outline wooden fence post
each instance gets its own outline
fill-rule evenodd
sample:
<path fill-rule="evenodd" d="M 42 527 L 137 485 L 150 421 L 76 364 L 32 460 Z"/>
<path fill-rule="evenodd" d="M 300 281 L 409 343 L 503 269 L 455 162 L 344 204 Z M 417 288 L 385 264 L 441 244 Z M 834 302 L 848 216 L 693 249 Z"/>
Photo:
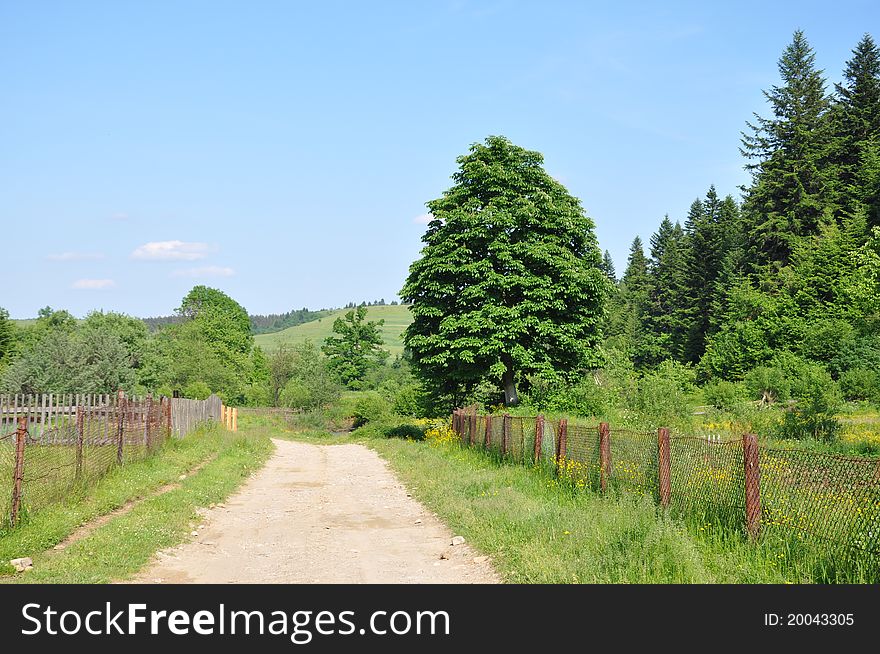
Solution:
<path fill-rule="evenodd" d="M 661 507 L 666 508 L 669 506 L 671 498 L 671 459 L 669 429 L 662 427 L 658 429 L 658 481 L 659 499 Z"/>
<path fill-rule="evenodd" d="M 491 442 L 492 426 L 493 416 L 490 414 L 486 414 L 486 419 L 484 439 L 484 446 L 487 450 L 491 448 Z"/>
<path fill-rule="evenodd" d="M 511 426 L 511 418 L 509 414 L 505 413 L 503 416 L 502 427 L 502 456 L 507 456 L 509 449 L 509 445 Z"/>
<path fill-rule="evenodd" d="M 612 473 L 611 460 L 610 433 L 610 428 L 608 423 L 600 423 L 599 428 L 599 443 L 600 465 L 600 487 L 602 492 L 606 492 L 608 483 Z"/>
<path fill-rule="evenodd" d="M 559 475 L 561 467 L 565 465 L 565 459 L 567 455 L 567 428 L 568 424 L 567 419 L 562 419 L 559 421 L 558 434 L 558 439 L 556 445 L 556 474 Z"/>
<path fill-rule="evenodd" d="M 172 402 L 171 398 L 166 398 L 165 415 L 167 435 L 166 437 L 170 439 L 172 435 L 172 430 L 173 426 L 172 419 Z"/>
<path fill-rule="evenodd" d="M 83 457 L 84 431 L 84 414 L 83 407 L 78 403 L 76 407 L 76 455 L 75 478 L 78 479 L 82 477 Z"/>
<path fill-rule="evenodd" d="M 237 432 L 237 407 L 235 407 L 234 409 L 233 407 L 232 426 L 232 430 L 233 432 Z"/>
<path fill-rule="evenodd" d="M 469 445 L 473 446 L 476 442 L 477 420 L 477 413 L 475 409 L 474 412 L 470 415 L 469 420 Z"/>
<path fill-rule="evenodd" d="M 743 434 L 743 446 L 745 481 L 746 525 L 750 538 L 755 539 L 760 535 L 762 514 L 761 515 L 759 452 L 756 434 Z"/>
<path fill-rule="evenodd" d="M 144 415 L 144 448 L 145 446 L 148 450 L 152 444 L 150 441 L 150 417 L 153 412 L 153 393 L 147 393 L 147 397 L 144 401 L 143 413 Z"/>
<path fill-rule="evenodd" d="M 544 416 L 539 414 L 536 418 L 534 451 L 533 459 L 536 464 L 540 459 L 542 449 L 544 432 Z"/>
<path fill-rule="evenodd" d="M 119 389 L 117 395 L 117 412 L 118 416 L 117 435 L 117 463 L 121 465 L 123 462 L 124 438 L 125 412 L 125 405 L 126 403 L 124 390 Z"/>
<path fill-rule="evenodd" d="M 16 525 L 20 516 L 24 461 L 26 440 L 28 431 L 27 426 L 28 416 L 23 416 L 18 418 L 18 424 L 16 432 L 16 439 L 15 462 L 13 481 L 13 489 L 11 513 L 11 521 L 12 527 Z"/>

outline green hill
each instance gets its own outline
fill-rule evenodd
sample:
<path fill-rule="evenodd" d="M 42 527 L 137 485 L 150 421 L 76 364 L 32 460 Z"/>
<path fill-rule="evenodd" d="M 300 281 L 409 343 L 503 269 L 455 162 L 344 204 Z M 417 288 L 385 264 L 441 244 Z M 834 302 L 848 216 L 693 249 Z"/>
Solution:
<path fill-rule="evenodd" d="M 268 352 L 274 350 L 282 343 L 294 344 L 309 340 L 320 346 L 326 338 L 332 334 L 332 326 L 335 319 L 343 316 L 349 310 L 344 309 L 334 312 L 320 319 L 294 326 L 278 332 L 255 335 L 255 343 Z M 367 306 L 367 320 L 376 321 L 383 318 L 386 322 L 381 328 L 385 348 L 389 351 L 392 357 L 403 353 L 402 333 L 407 326 L 413 321 L 408 305 Z"/>

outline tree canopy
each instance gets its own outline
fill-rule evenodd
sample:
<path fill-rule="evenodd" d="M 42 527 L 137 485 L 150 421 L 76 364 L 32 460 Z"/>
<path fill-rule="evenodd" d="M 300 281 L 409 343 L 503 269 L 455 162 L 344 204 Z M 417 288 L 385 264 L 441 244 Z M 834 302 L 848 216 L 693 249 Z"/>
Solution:
<path fill-rule="evenodd" d="M 578 200 L 544 170 L 542 154 L 519 147 L 502 136 L 490 136 L 457 159 L 459 169 L 453 176 L 454 185 L 426 206 L 433 217 L 422 240 L 425 244 L 419 259 L 412 264 L 400 297 L 412 305 L 413 320 L 404 334 L 405 345 L 411 350 L 414 370 L 439 393 L 457 400 L 483 380 L 502 382 L 506 404 L 518 403 L 517 384 L 526 374 L 561 375 L 598 365 L 604 302 L 610 286 L 594 233 L 594 223 L 584 212 Z"/>

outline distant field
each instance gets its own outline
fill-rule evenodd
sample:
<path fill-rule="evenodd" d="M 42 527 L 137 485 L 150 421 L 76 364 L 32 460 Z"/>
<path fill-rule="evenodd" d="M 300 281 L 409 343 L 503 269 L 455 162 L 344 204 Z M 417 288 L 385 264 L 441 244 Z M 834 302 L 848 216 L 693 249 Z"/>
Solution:
<path fill-rule="evenodd" d="M 266 351 L 272 351 L 283 343 L 296 344 L 310 339 L 317 345 L 321 345 L 325 339 L 332 334 L 332 326 L 335 319 L 344 316 L 347 310 L 343 309 L 333 313 L 321 319 L 299 325 L 274 333 L 255 335 L 255 343 Z M 367 320 L 376 321 L 383 318 L 385 322 L 381 329 L 384 342 L 384 349 L 388 350 L 392 356 L 402 354 L 403 350 L 402 334 L 407 325 L 413 320 L 407 305 L 380 306 L 368 307 Z"/>

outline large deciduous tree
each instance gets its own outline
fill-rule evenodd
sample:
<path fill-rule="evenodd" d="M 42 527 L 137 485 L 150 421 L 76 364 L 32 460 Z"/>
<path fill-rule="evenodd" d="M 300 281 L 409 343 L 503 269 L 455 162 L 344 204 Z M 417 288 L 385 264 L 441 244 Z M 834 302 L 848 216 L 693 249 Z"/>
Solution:
<path fill-rule="evenodd" d="M 593 221 L 585 214 L 578 200 L 544 170 L 542 154 L 518 147 L 502 136 L 492 136 L 471 146 L 469 153 L 458 157 L 459 170 L 453 175 L 454 185 L 427 205 L 433 217 L 423 238 L 421 257 L 412 264 L 401 297 L 412 304 L 413 321 L 404 336 L 416 373 L 440 394 L 457 401 L 482 381 L 502 382 L 506 405 L 518 404 L 517 375 L 564 376 L 599 364 L 600 323 L 610 282 L 601 268 L 602 257 L 595 238 Z"/>
<path fill-rule="evenodd" d="M 321 349 L 328 358 L 328 368 L 341 382 L 350 388 L 359 388 L 370 369 L 383 363 L 389 355 L 388 351 L 382 349 L 383 339 L 379 329 L 384 323 L 384 319 L 377 321 L 366 321 L 367 307 L 361 306 L 347 312 L 343 318 L 337 318 L 333 324 L 334 336 L 327 337 Z"/>

